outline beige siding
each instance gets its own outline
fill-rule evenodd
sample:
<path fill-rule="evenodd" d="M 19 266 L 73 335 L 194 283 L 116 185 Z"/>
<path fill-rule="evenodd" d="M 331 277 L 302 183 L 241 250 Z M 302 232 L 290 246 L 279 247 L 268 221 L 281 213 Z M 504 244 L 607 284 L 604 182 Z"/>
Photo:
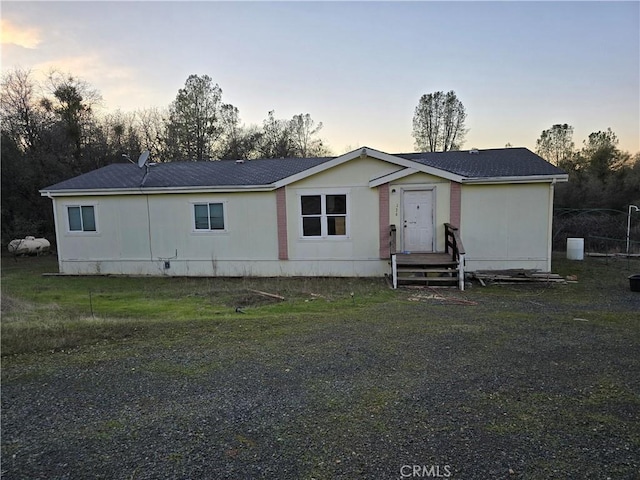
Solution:
<path fill-rule="evenodd" d="M 77 197 L 69 198 L 65 197 L 55 200 L 56 216 L 59 223 L 57 240 L 59 257 L 60 261 L 73 260 L 91 260 L 98 261 L 117 258 L 134 259 L 149 258 L 149 245 L 146 220 L 147 214 L 146 203 L 144 197 Z M 68 223 L 67 206 L 90 205 L 94 206 L 97 232 L 70 232 Z"/>
<path fill-rule="evenodd" d="M 540 183 L 536 184 L 502 185 L 463 185 L 462 190 L 461 235 L 467 254 L 467 270 L 521 268 L 528 268 L 545 270 L 549 269 L 549 256 L 550 194 L 550 184 Z"/>
<path fill-rule="evenodd" d="M 54 202 L 59 223 L 59 255 L 61 271 L 65 273 L 109 273 L 191 275 L 241 275 L 253 268 L 253 263 L 278 260 L 275 193 L 199 194 L 139 195 L 60 198 Z M 197 232 L 194 227 L 193 204 L 200 202 L 222 202 L 225 207 L 225 231 Z M 94 205 L 98 231 L 94 233 L 73 233 L 68 231 L 66 205 Z M 170 269 L 164 269 L 164 261 L 170 261 Z"/>
<path fill-rule="evenodd" d="M 326 271 L 331 275 L 381 275 L 388 271 L 388 262 L 379 260 L 379 238 L 378 189 L 369 187 L 369 180 L 399 170 L 397 166 L 370 158 L 362 159 L 358 158 L 344 164 L 287 186 L 287 212 L 289 256 L 290 260 L 301 265 L 295 270 L 303 269 L 311 275 L 315 271 Z M 346 238 L 302 238 L 301 218 L 300 195 L 320 194 L 347 194 L 348 234 Z"/>

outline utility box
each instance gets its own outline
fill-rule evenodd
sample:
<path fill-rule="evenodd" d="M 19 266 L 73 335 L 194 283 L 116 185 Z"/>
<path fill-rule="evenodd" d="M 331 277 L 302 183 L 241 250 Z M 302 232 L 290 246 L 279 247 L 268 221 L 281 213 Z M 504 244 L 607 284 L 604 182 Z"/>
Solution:
<path fill-rule="evenodd" d="M 584 238 L 567 238 L 567 259 L 572 260 L 584 260 Z"/>

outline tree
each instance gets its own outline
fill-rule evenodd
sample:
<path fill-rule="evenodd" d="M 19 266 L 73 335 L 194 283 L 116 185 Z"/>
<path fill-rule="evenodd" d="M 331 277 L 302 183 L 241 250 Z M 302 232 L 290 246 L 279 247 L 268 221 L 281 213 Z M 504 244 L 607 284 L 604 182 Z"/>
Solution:
<path fill-rule="evenodd" d="M 38 189 L 102 165 L 106 158 L 99 126 L 94 115 L 94 108 L 101 100 L 100 94 L 88 84 L 75 77 L 51 71 L 45 84 L 35 82 L 29 72 L 16 69 L 3 76 L 0 101 L 2 120 L 2 233 L 4 242 L 11 236 L 38 235 L 53 236 L 53 218 L 49 200 L 39 195 Z"/>
<path fill-rule="evenodd" d="M 168 110 L 153 107 L 139 110 L 136 113 L 136 129 L 142 150 L 148 150 L 154 162 L 170 161 L 172 159 L 167 152 L 167 142 Z"/>
<path fill-rule="evenodd" d="M 68 168 L 63 176 L 77 175 L 95 167 L 94 159 L 84 158 L 84 147 L 92 142 L 97 130 L 94 109 L 103 101 L 100 93 L 85 81 L 72 75 L 53 70 L 49 74 L 47 79 L 49 95 L 44 97 L 40 101 L 40 105 L 46 116 L 46 131 L 42 141 L 42 148 L 58 162 L 58 170 L 61 174 L 64 170 L 60 166 Z"/>
<path fill-rule="evenodd" d="M 0 116 L 2 120 L 2 129 L 5 134 L 14 141 L 16 146 L 24 151 L 31 150 L 35 147 L 40 127 L 41 117 L 35 92 L 37 87 L 33 79 L 30 71 L 15 69 L 3 75 L 2 79 L 0 99 Z"/>
<path fill-rule="evenodd" d="M 291 139 L 290 122 L 280 119 L 275 119 L 275 113 L 273 110 L 268 112 L 268 117 L 263 122 L 261 140 L 259 150 L 261 158 L 286 158 L 294 156 L 294 150 Z"/>
<path fill-rule="evenodd" d="M 543 131 L 536 143 L 536 153 L 548 161 L 562 168 L 569 170 L 573 168 L 574 154 L 573 127 L 567 124 L 555 124 L 549 129 Z"/>
<path fill-rule="evenodd" d="M 217 152 L 218 159 L 242 159 L 246 160 L 256 157 L 261 136 L 259 129 L 255 126 L 249 127 L 245 127 L 240 124 L 239 113 L 238 109 L 232 105 L 223 105 L 221 113 L 223 132 Z"/>
<path fill-rule="evenodd" d="M 137 116 L 133 113 L 125 113 L 119 111 L 97 118 L 92 136 L 89 140 L 89 144 L 85 148 L 85 154 L 87 158 L 84 163 L 89 165 L 93 168 L 99 168 L 106 165 L 123 161 L 122 155 L 126 155 L 135 160 L 140 154 L 142 150 L 137 120 Z"/>
<path fill-rule="evenodd" d="M 458 150 L 462 145 L 467 131 L 465 127 L 466 113 L 464 106 L 453 90 L 446 93 L 440 91 L 423 95 L 420 99 L 414 113 L 413 122 L 413 134 L 417 151 L 443 151 Z"/>
<path fill-rule="evenodd" d="M 585 160 L 586 168 L 602 182 L 606 181 L 607 176 L 617 165 L 622 160 L 621 153 L 617 148 L 618 140 L 614 132 L 609 128 L 604 132 L 600 131 L 591 133 L 588 138 L 583 143 L 584 145 L 581 154 Z"/>
<path fill-rule="evenodd" d="M 167 126 L 167 136 L 169 153 L 173 158 L 193 160 L 211 160 L 214 156 L 214 144 L 221 134 L 220 116 L 222 91 L 218 85 L 212 83 L 212 79 L 208 76 L 190 75 L 186 80 L 184 88 L 179 89 L 176 98 L 169 108 L 169 118 Z"/>
<path fill-rule="evenodd" d="M 325 148 L 321 139 L 315 137 L 323 127 L 322 121 L 316 125 L 309 114 L 304 114 L 294 115 L 289 124 L 292 141 L 296 156 L 305 157 L 316 157 L 321 156 L 327 153 L 327 149 Z"/>
<path fill-rule="evenodd" d="M 569 179 L 568 183 L 561 183 L 556 186 L 556 206 L 570 208 L 603 208 L 624 210 L 629 203 L 633 203 L 640 199 L 640 152 L 634 155 L 619 150 L 617 135 L 609 128 L 605 131 L 592 132 L 584 142 L 581 150 L 573 153 L 570 160 L 565 160 L 562 166 L 568 171 Z"/>

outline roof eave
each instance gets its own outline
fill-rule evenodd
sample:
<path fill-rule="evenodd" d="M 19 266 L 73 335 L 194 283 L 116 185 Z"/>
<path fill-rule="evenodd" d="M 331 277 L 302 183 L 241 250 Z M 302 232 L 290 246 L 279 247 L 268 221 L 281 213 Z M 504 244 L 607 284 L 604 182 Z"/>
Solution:
<path fill-rule="evenodd" d="M 203 186 L 181 187 L 156 187 L 105 189 L 72 189 L 50 190 L 44 189 L 39 191 L 42 197 L 87 196 L 103 196 L 126 195 L 141 195 L 171 193 L 224 193 L 245 192 L 249 191 L 256 192 L 266 192 L 275 190 L 275 185 L 242 185 L 238 186 Z"/>
<path fill-rule="evenodd" d="M 463 179 L 461 183 L 466 184 L 504 184 L 527 183 L 560 183 L 568 181 L 568 174 L 559 174 L 557 175 L 539 175 L 517 176 L 505 176 L 483 177 L 468 177 Z"/>

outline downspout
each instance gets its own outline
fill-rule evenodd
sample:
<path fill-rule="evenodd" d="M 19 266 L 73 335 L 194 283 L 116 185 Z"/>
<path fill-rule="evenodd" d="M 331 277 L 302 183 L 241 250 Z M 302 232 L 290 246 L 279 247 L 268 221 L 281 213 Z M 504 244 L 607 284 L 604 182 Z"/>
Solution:
<path fill-rule="evenodd" d="M 148 229 L 148 241 L 149 247 L 150 261 L 153 262 L 152 245 L 152 238 L 150 217 L 150 213 L 149 194 L 145 194 L 146 200 L 147 213 Z M 144 184 L 148 176 L 150 171 L 150 167 L 148 163 L 144 164 L 146 170 L 144 175 L 139 186 L 141 193 L 143 190 Z"/>
<path fill-rule="evenodd" d="M 150 212 L 149 196 L 147 193 L 146 198 L 147 213 L 148 221 L 148 239 L 149 245 L 150 261 L 153 262 L 152 245 L 152 235 L 151 231 Z"/>
<path fill-rule="evenodd" d="M 548 244 L 547 269 L 546 267 L 547 272 L 551 272 L 551 265 L 553 242 L 553 209 L 554 193 L 554 189 L 557 179 L 553 178 L 550 184 L 549 189 L 549 210 L 548 233 Z"/>
<path fill-rule="evenodd" d="M 62 263 L 61 244 L 62 246 L 61 238 L 59 230 L 57 208 L 57 203 L 54 197 L 52 196 L 50 191 L 48 191 L 47 196 L 52 202 L 53 212 L 54 218 L 54 222 L 56 241 L 56 248 L 57 252 L 59 273 L 64 273 L 62 267 Z"/>

